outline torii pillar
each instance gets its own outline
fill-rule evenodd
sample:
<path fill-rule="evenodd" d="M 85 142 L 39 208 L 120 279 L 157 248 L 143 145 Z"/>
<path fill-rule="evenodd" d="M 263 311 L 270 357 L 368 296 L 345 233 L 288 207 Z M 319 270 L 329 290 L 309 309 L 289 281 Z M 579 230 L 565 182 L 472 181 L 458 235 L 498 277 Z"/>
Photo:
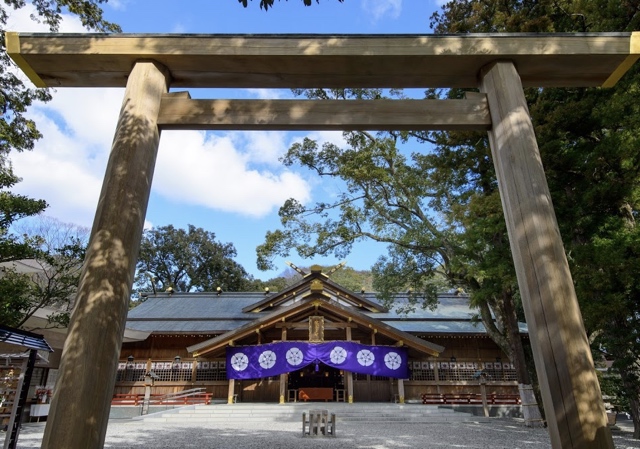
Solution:
<path fill-rule="evenodd" d="M 123 338 L 129 302 L 160 137 L 157 120 L 162 95 L 168 91 L 169 74 L 162 66 L 151 61 L 142 61 L 135 64 L 129 76 L 95 218 L 68 333 L 42 444 L 43 449 L 95 449 L 103 447 L 115 381 L 115 374 Z"/>
<path fill-rule="evenodd" d="M 481 91 L 487 95 L 492 122 L 489 138 L 515 267 L 526 318 L 553 449 L 614 448 L 612 437 L 608 428 L 600 389 L 553 207 L 538 147 L 519 75 L 513 62 L 494 62 L 481 71 Z"/>

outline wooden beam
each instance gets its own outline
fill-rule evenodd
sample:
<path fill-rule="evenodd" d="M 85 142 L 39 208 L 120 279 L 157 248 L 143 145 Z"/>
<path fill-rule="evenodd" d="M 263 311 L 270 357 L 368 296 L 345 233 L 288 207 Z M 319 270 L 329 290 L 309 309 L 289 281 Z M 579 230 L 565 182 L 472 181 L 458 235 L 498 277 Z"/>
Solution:
<path fill-rule="evenodd" d="M 407 87 L 477 87 L 477 75 L 482 67 L 496 60 L 511 59 L 518 68 L 525 87 L 579 87 L 597 86 L 614 82 L 630 67 L 640 51 L 632 45 L 637 33 L 548 33 L 433 35 L 245 35 L 71 34 L 6 32 L 7 52 L 37 86 L 60 87 L 125 87 L 131 67 L 139 59 L 153 59 L 167 67 L 172 75 L 174 87 L 282 88 Z"/>
<path fill-rule="evenodd" d="M 288 323 L 278 323 L 274 326 L 277 328 L 288 329 L 303 329 L 308 330 L 309 324 L 308 322 L 290 322 Z M 336 322 L 325 322 L 325 329 L 340 329 L 348 327 L 355 328 L 358 326 L 354 323 Z"/>
<path fill-rule="evenodd" d="M 481 90 L 487 94 L 493 123 L 489 138 L 519 286 L 525 313 L 553 449 L 580 449 L 613 448 L 612 436 L 608 427 L 600 389 L 557 223 L 523 89 L 514 64 L 510 62 L 498 62 L 487 67 L 482 73 Z"/>
<path fill-rule="evenodd" d="M 437 130 L 488 130 L 491 124 L 485 95 L 477 95 L 468 99 L 450 100 L 249 100 L 195 100 L 166 95 L 162 101 L 158 122 L 161 129 L 182 130 L 198 129 L 203 130 Z"/>

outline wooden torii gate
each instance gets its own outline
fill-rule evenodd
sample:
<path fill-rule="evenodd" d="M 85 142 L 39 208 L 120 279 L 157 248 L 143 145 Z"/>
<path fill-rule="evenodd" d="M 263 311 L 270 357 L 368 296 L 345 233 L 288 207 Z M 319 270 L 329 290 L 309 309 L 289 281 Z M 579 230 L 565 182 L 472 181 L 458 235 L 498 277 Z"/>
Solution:
<path fill-rule="evenodd" d="M 612 86 L 640 57 L 640 33 L 431 35 L 161 35 L 33 34 L 8 32 L 6 41 L 9 54 L 38 87 L 127 87 L 101 192 L 42 448 L 99 448 L 103 446 L 132 282 L 144 222 L 161 129 L 325 130 L 486 129 L 489 135 L 520 290 L 522 297 L 553 448 L 614 448 L 596 375 L 522 87 Z M 227 87 L 231 88 L 452 87 L 478 87 L 481 92 L 460 100 L 323 101 L 309 100 L 191 100 L 187 93 L 168 93 L 169 88 Z"/>

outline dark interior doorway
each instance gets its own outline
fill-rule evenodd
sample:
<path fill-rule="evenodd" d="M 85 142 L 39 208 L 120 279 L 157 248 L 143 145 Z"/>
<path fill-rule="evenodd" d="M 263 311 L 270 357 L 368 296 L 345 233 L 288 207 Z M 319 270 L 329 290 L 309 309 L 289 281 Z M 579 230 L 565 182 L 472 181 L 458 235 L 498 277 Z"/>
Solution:
<path fill-rule="evenodd" d="M 344 389 L 344 375 L 343 371 L 326 365 L 321 363 L 317 364 L 313 363 L 297 371 L 289 373 L 288 389 L 296 389 L 308 387 L 319 387 L 339 389 Z"/>

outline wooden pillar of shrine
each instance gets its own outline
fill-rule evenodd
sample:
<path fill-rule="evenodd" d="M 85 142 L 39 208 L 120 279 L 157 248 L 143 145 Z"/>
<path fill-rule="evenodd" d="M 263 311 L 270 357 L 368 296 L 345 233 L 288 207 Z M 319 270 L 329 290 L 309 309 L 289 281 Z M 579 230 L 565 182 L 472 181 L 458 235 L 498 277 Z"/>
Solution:
<path fill-rule="evenodd" d="M 404 379 L 400 378 L 398 380 L 398 401 L 401 405 L 405 403 L 405 400 Z"/>
<path fill-rule="evenodd" d="M 347 390 L 348 403 L 353 403 L 353 375 L 351 371 L 345 371 L 345 379 Z M 351 342 L 352 336 L 351 327 L 347 325 L 346 330 L 346 340 Z"/>
<path fill-rule="evenodd" d="M 228 393 L 228 404 L 233 404 L 235 401 L 235 379 L 231 378 L 230 380 L 229 378 Z"/>
<path fill-rule="evenodd" d="M 566 449 L 613 448 L 612 436 L 608 427 L 599 385 L 549 192 L 533 127 L 529 114 L 520 78 L 513 63 L 508 61 L 500 61 L 483 68 L 481 75 L 481 91 L 487 95 L 492 122 L 489 138 L 520 291 L 522 298 L 553 449 Z"/>
<path fill-rule="evenodd" d="M 161 96 L 168 91 L 169 73 L 164 67 L 152 61 L 138 61 L 130 73 L 100 196 L 67 337 L 62 356 L 58 377 L 41 448 L 49 449 L 72 448 L 94 449 L 103 448 L 131 290 L 156 159 L 160 133 L 157 124 Z"/>
<path fill-rule="evenodd" d="M 285 401 L 285 395 L 287 392 L 288 376 L 287 372 L 280 375 L 280 386 L 279 403 L 284 405 Z M 287 328 L 283 326 L 282 330 L 281 339 L 283 342 L 287 340 Z"/>

